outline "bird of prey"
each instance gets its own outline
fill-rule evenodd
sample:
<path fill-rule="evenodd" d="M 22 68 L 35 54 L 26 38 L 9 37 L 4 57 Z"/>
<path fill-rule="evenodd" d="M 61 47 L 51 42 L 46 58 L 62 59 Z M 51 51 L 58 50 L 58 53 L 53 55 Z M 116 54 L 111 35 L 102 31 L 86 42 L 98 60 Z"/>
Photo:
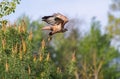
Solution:
<path fill-rule="evenodd" d="M 46 16 L 42 17 L 42 21 L 44 21 L 50 25 L 48 26 L 46 26 L 41 29 L 46 30 L 50 30 L 51 32 L 49 34 L 50 36 L 56 33 L 62 33 L 68 31 L 65 27 L 64 29 L 64 25 L 68 22 L 68 18 L 65 16 L 59 13 L 54 13 L 54 14 L 50 16 Z"/>

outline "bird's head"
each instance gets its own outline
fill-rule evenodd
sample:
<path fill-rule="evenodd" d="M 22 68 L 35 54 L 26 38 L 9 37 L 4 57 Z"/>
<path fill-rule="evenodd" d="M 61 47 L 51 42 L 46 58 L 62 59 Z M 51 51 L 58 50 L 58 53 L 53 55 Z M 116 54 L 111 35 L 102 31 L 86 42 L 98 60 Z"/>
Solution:
<path fill-rule="evenodd" d="M 68 29 L 64 28 L 66 29 L 61 30 L 64 32 L 68 31 Z"/>

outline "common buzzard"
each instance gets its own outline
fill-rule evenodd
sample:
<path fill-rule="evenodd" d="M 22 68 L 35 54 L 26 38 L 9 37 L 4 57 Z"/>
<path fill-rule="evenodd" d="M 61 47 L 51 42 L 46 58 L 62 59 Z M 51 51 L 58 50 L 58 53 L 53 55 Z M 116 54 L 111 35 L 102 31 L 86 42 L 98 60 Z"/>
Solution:
<path fill-rule="evenodd" d="M 65 16 L 59 13 L 54 13 L 54 14 L 50 16 L 46 16 L 42 17 L 42 21 L 44 21 L 50 25 L 48 26 L 46 26 L 41 29 L 46 30 L 50 30 L 51 32 L 49 34 L 50 36 L 56 33 L 62 33 L 68 31 L 65 27 L 64 29 L 64 25 L 68 22 L 68 18 Z"/>

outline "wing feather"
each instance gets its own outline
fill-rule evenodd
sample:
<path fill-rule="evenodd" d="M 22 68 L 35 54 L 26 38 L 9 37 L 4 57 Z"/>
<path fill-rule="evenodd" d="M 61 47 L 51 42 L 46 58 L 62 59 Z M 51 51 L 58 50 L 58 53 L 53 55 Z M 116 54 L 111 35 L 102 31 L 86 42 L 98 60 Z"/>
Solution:
<path fill-rule="evenodd" d="M 61 27 L 65 27 L 64 26 L 68 21 L 67 17 L 66 17 L 63 15 L 59 13 L 54 13 L 54 14 L 50 16 L 46 16 L 42 17 L 42 21 L 44 21 L 49 24 L 52 25 L 57 25 L 62 24 L 63 26 Z"/>
<path fill-rule="evenodd" d="M 59 13 L 55 14 L 56 17 L 60 19 L 64 22 L 64 24 L 68 22 L 68 18 L 65 16 Z"/>
<path fill-rule="evenodd" d="M 44 21 L 49 24 L 52 25 L 54 25 L 56 23 L 55 18 L 54 16 L 44 16 L 43 18 L 42 16 L 42 21 Z"/>

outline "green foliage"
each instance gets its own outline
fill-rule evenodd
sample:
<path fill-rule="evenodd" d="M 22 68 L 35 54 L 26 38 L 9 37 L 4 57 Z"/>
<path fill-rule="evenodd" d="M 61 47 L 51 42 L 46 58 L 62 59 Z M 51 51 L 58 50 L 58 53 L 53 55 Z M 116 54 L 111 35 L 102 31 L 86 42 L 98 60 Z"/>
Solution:
<path fill-rule="evenodd" d="M 20 25 L 19 23 L 18 26 L 16 24 L 12 25 L 10 25 L 6 26 L 6 24 L 2 24 L 2 28 L 0 30 L 0 46 L 1 44 L 0 51 L 0 78 L 8 79 L 17 79 L 15 78 L 22 79 L 41 79 L 64 79 L 65 75 L 67 79 L 68 75 L 66 72 L 62 73 L 61 68 L 57 67 L 53 61 L 52 61 L 50 53 L 46 50 L 48 49 L 47 44 L 43 39 L 42 42 L 40 38 L 40 40 L 36 37 L 36 35 L 33 36 L 33 34 L 37 34 L 35 33 L 39 30 L 34 30 L 34 33 L 32 31 L 28 31 L 27 28 L 25 21 L 22 21 Z M 65 71 L 69 71 L 69 69 L 71 73 L 69 73 L 70 75 L 70 77 L 74 75 L 71 74 L 74 70 L 71 71 L 71 68 L 74 68 L 74 64 L 73 67 L 71 64 L 69 65 L 70 67 Z M 35 43 L 36 39 L 40 41 L 40 46 L 35 46 L 40 48 L 34 49 L 35 45 L 39 43 Z M 65 73 L 67 74 L 64 74 Z"/>
<path fill-rule="evenodd" d="M 109 13 L 109 19 L 108 23 L 107 28 L 109 35 L 113 37 L 118 36 L 120 35 L 120 18 L 117 18 L 113 15 Z"/>
<path fill-rule="evenodd" d="M 27 70 L 25 70 L 25 69 L 27 65 L 28 64 L 25 64 L 29 58 L 25 57 L 30 54 L 25 52 L 30 51 L 29 48 L 31 47 L 27 44 L 29 44 L 29 41 L 27 41 L 28 39 L 28 34 L 25 30 L 25 27 L 24 26 L 20 28 L 17 28 L 15 25 L 14 27 L 11 25 L 7 26 L 4 24 L 3 24 L 1 29 L 0 30 L 0 42 L 1 48 L 0 46 L 1 61 L 0 65 L 3 70 L 0 71 L 1 75 L 0 78 L 6 78 L 4 79 L 11 78 L 9 79 L 16 78 L 28 78 Z M 20 74 L 21 76 L 21 77 L 19 76 Z"/>
<path fill-rule="evenodd" d="M 103 76 L 103 79 L 109 79 L 107 78 L 112 79 L 112 76 L 114 79 L 116 75 L 115 74 L 110 77 L 107 75 L 106 75 L 110 70 L 111 72 L 111 67 L 109 65 L 113 60 L 114 59 L 118 57 L 119 55 L 118 51 L 117 51 L 112 47 L 110 45 L 110 36 L 106 34 L 102 35 L 99 28 L 100 27 L 99 22 L 93 21 L 92 23 L 92 27 L 90 33 L 81 40 L 79 47 L 79 51 L 81 52 L 81 56 L 80 60 L 84 61 L 82 63 L 84 67 L 84 64 L 86 64 L 86 68 L 90 68 L 88 69 L 90 72 L 91 73 L 86 73 L 86 76 L 91 74 L 95 74 L 95 72 L 98 72 L 99 76 L 98 74 L 98 78 L 102 79 L 101 77 Z M 111 64 L 111 66 L 113 65 L 115 64 Z M 120 73 L 117 73 L 117 70 L 116 73 L 118 74 Z M 108 71 L 108 72 L 106 71 L 107 69 Z M 114 70 L 117 68 L 113 69 Z"/>
<path fill-rule="evenodd" d="M 16 5 L 20 3 L 20 0 L 12 0 L 10 1 L 6 0 L 2 0 L 4 1 L 0 2 L 0 27 L 3 22 L 8 22 L 6 20 L 2 20 L 2 16 L 3 17 L 15 12 Z"/>
<path fill-rule="evenodd" d="M 112 0 L 112 3 L 109 8 L 108 20 L 107 29 L 108 34 L 111 38 L 112 39 L 112 43 L 116 42 L 117 43 L 113 45 L 117 47 L 116 49 L 119 50 L 119 42 L 120 38 L 119 40 L 120 35 L 119 37 L 120 33 L 120 17 L 116 15 L 116 14 L 120 12 L 120 1 L 118 0 Z M 120 70 L 119 69 L 119 65 L 120 65 L 118 61 L 119 61 L 120 56 L 118 54 L 118 58 L 117 56 L 115 60 L 112 64 L 114 63 L 116 65 L 112 65 L 110 68 L 106 69 L 107 74 L 105 75 L 116 75 L 114 76 L 106 76 L 105 78 L 119 79 L 120 77 L 120 73 L 119 75 Z M 113 54 L 112 58 L 114 56 Z M 109 70 L 111 71 L 108 71 Z"/>
<path fill-rule="evenodd" d="M 6 0 L 3 0 L 0 4 L 0 18 L 2 18 L 4 16 L 11 14 L 13 12 L 15 12 L 16 5 L 20 3 L 20 0 L 12 0 L 11 2 Z"/>
<path fill-rule="evenodd" d="M 52 43 L 56 46 L 49 46 L 52 44 L 43 40 L 42 41 L 43 37 L 45 40 L 46 36 L 41 36 L 46 34 L 40 30 L 43 25 L 37 21 L 30 22 L 29 18 L 28 20 L 24 18 L 24 20 L 20 20 L 17 24 L 11 25 L 9 23 L 7 27 L 6 24 L 2 24 L 2 28 L 0 30 L 0 46 L 1 44 L 0 51 L 0 62 L 0 78 L 3 78 L 8 79 L 6 78 L 14 79 L 12 78 L 25 79 L 29 78 L 32 79 L 40 79 L 38 78 L 45 79 L 76 79 L 80 78 L 84 79 L 88 78 L 90 79 L 97 78 L 97 77 L 101 79 L 108 78 L 110 79 L 115 78 L 117 79 L 119 76 L 119 74 L 116 69 L 117 65 L 115 64 L 110 64 L 113 60 L 119 56 L 118 52 L 114 48 L 110 46 L 110 41 L 111 37 L 110 36 L 106 34 L 102 35 L 100 30 L 101 29 L 97 28 L 101 26 L 98 21 L 92 21 L 91 28 L 90 32 L 82 38 L 79 38 L 79 34 L 77 30 L 78 29 L 73 29 L 70 34 L 66 37 L 63 36 L 63 34 L 59 34 L 52 39 Z M 114 75 L 108 76 L 111 74 L 112 74 Z M 72 42 L 72 43 L 69 42 L 73 41 Z M 56 57 L 53 56 L 56 55 Z M 115 74 L 112 73 L 117 73 Z"/>

